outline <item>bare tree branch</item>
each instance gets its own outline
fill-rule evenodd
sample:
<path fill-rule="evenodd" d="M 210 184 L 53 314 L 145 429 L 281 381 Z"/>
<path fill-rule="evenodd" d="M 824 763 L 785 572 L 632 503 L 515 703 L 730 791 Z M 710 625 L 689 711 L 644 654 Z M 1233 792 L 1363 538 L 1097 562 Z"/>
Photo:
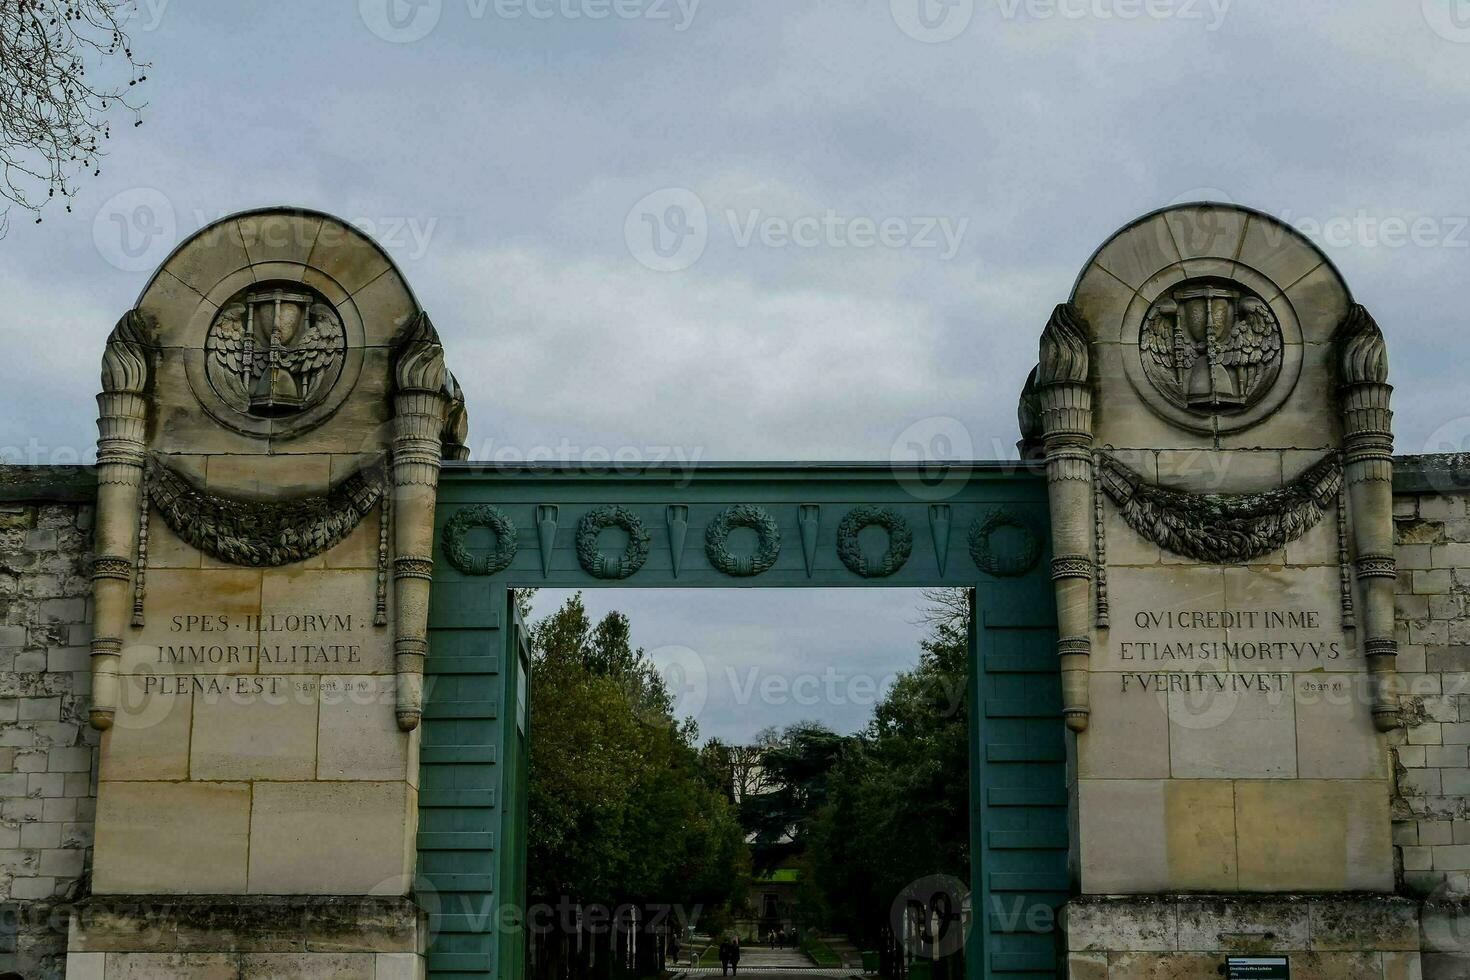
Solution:
<path fill-rule="evenodd" d="M 124 26 L 137 0 L 0 0 L 0 203 L 0 237 L 6 231 L 12 207 L 35 215 L 37 224 L 45 204 L 59 196 L 69 210 L 80 174 L 99 174 L 103 142 L 110 138 L 109 111 L 121 108 L 132 113 L 135 127 L 146 104 L 136 96 L 136 86 L 144 81 L 149 65 L 135 56 Z M 126 82 L 109 80 L 109 73 L 126 76 Z"/>

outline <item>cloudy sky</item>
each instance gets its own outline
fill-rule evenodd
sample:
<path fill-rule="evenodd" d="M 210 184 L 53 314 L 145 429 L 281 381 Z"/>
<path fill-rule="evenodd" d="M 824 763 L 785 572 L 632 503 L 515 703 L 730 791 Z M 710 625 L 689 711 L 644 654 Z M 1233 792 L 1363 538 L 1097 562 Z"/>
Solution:
<path fill-rule="evenodd" d="M 64 463 L 92 450 L 96 369 L 104 336 L 175 241 L 221 214 L 267 204 L 301 204 L 345 216 L 377 236 L 400 263 L 437 325 L 469 396 L 476 457 L 638 455 L 666 458 L 888 458 L 896 442 L 918 438 L 964 456 L 1002 456 L 1015 440 L 1014 404 L 1042 323 L 1096 245 L 1133 216 L 1175 201 L 1215 197 L 1281 215 L 1319 240 L 1390 336 L 1401 450 L 1463 448 L 1470 436 L 1463 392 L 1470 200 L 1470 0 L 253 0 L 249 3 L 138 0 L 133 46 L 152 63 L 144 126 L 119 125 L 101 176 L 87 181 L 71 215 L 52 208 L 41 226 L 18 219 L 0 245 L 5 348 L 0 443 L 5 459 Z M 1421 233 L 1407 243 L 1397 222 L 1419 220 Z"/>

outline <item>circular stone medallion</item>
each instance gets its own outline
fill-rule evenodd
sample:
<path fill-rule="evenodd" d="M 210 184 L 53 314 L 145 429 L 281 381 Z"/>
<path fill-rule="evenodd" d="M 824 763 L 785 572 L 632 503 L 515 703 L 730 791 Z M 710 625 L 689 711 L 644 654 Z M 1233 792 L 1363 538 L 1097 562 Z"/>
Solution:
<path fill-rule="evenodd" d="M 1212 278 L 1184 280 L 1161 294 L 1148 309 L 1139 328 L 1139 358 L 1145 378 L 1171 407 L 1199 418 L 1237 415 L 1251 409 L 1266 398 L 1281 377 L 1285 349 L 1281 324 L 1271 306 L 1253 291 L 1238 282 Z"/>
<path fill-rule="evenodd" d="M 252 286 L 234 295 L 220 309 L 209 328 L 205 343 L 205 373 L 211 390 L 226 407 L 251 420 L 291 419 L 309 412 L 328 398 L 342 375 L 347 343 L 342 320 L 335 308 L 312 288 L 293 282 Z"/>

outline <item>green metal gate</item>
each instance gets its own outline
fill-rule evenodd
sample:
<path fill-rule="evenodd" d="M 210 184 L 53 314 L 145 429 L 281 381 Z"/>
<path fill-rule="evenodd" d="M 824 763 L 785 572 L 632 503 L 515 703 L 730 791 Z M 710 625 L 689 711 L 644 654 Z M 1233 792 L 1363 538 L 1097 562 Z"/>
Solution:
<path fill-rule="evenodd" d="M 972 589 L 971 754 L 972 923 L 967 960 L 972 978 L 1029 980 L 1059 976 L 1055 911 L 1068 896 L 1065 746 L 1056 655 L 1044 478 L 1011 465 L 978 464 L 936 472 L 874 464 L 703 464 L 690 469 L 599 470 L 574 467 L 488 467 L 448 464 L 440 484 L 420 771 L 418 895 L 430 914 L 429 975 L 437 980 L 519 980 L 525 969 L 520 913 L 524 902 L 527 805 L 529 650 L 514 604 L 514 588 L 961 587 Z M 443 526 L 454 517 L 481 524 L 488 513 L 516 527 L 514 555 L 491 575 L 466 574 L 443 555 Z M 763 570 L 737 547 L 707 543 L 706 530 L 737 511 L 780 539 L 774 562 Z M 876 520 L 909 533 L 912 550 L 896 570 L 857 548 L 853 527 Z M 640 530 L 645 557 L 632 574 L 619 558 L 630 536 L 618 528 L 577 541 L 584 517 L 602 523 L 613 514 Z M 489 537 L 468 549 L 482 558 L 505 543 Z"/>

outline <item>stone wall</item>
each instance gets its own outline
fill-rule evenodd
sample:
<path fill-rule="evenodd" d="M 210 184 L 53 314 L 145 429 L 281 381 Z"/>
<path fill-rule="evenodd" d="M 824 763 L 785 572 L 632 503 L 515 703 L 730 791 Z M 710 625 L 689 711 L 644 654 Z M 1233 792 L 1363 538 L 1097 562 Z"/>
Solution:
<path fill-rule="evenodd" d="M 1470 461 L 1463 457 L 1421 457 L 1399 464 L 1394 517 L 1398 574 L 1396 616 L 1400 642 L 1400 664 L 1406 692 L 1404 707 L 1405 728 L 1394 736 L 1392 750 L 1395 778 L 1393 806 L 1396 868 L 1402 893 L 1428 900 L 1424 918 L 1424 975 L 1427 980 L 1463 980 L 1470 977 L 1470 791 Z"/>
<path fill-rule="evenodd" d="M 67 915 L 87 890 L 94 809 L 96 733 L 87 726 L 89 612 L 87 601 L 93 490 L 90 471 L 0 469 L 0 653 L 5 660 L 0 708 L 0 875 L 0 973 L 12 969 L 31 980 L 63 977 Z M 1393 805 L 1396 873 L 1399 894 L 1424 901 L 1422 941 L 1424 980 L 1470 979 L 1470 459 L 1417 456 L 1396 461 L 1395 526 L 1399 573 L 1397 607 L 1406 727 L 1390 737 L 1395 775 Z M 1127 976 L 1127 954 L 1108 953 L 1107 930 L 1145 918 L 1117 904 L 1165 901 L 1176 931 L 1136 938 L 1140 951 L 1170 952 L 1179 966 L 1218 963 L 1228 946 L 1205 950 L 1196 921 L 1227 919 L 1237 924 L 1213 932 L 1248 935 L 1262 916 L 1271 920 L 1280 939 L 1270 948 L 1303 950 L 1312 955 L 1292 963 L 1334 969 L 1347 953 L 1331 953 L 1316 936 L 1322 926 L 1287 896 L 1260 905 L 1216 906 L 1204 899 L 1119 899 L 1071 909 L 1074 976 Z M 1396 930 L 1385 928 L 1379 963 L 1362 975 L 1394 977 L 1405 957 L 1392 949 L 1406 945 Z M 1385 920 L 1400 921 L 1403 905 L 1384 904 Z"/>
<path fill-rule="evenodd" d="M 40 472 L 8 468 L 0 483 L 0 655 L 0 893 L 4 918 L 0 925 L 0 974 L 10 969 L 31 980 L 63 977 L 70 903 L 83 893 L 90 864 L 94 812 L 97 732 L 88 726 L 90 553 L 93 512 L 90 474 L 84 471 Z"/>

